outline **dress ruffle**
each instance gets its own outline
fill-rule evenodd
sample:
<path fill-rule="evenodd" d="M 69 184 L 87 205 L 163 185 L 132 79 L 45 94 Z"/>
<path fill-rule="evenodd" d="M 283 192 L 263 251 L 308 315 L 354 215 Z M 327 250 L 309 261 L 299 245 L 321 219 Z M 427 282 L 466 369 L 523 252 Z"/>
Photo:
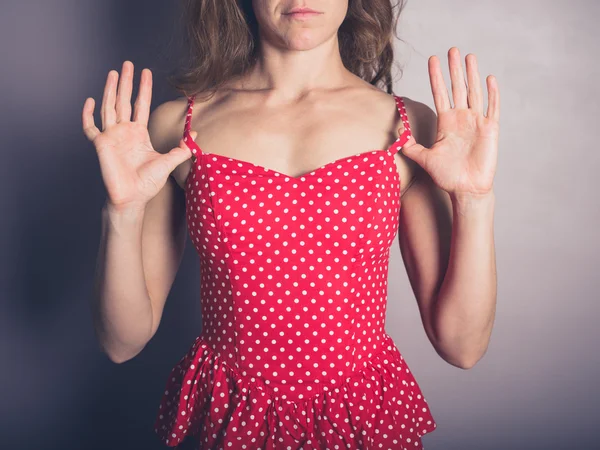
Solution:
<path fill-rule="evenodd" d="M 288 401 L 277 396 L 257 378 L 253 381 L 241 375 L 218 356 L 201 337 L 197 338 L 188 352 L 173 369 L 168 380 L 155 425 L 155 431 L 163 443 L 170 447 L 178 446 L 188 435 L 197 441 L 200 449 L 259 449 L 263 450 L 284 449 L 423 449 L 420 437 L 437 427 L 421 390 L 391 337 L 387 334 L 383 350 L 365 363 L 364 367 L 348 376 L 338 387 L 325 390 L 304 400 Z"/>

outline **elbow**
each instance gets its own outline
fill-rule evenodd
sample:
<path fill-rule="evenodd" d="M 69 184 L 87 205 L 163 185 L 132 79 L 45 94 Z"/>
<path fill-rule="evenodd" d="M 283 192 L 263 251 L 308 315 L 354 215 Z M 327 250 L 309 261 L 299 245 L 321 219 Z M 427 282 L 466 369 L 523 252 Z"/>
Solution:
<path fill-rule="evenodd" d="M 475 338 L 445 334 L 442 333 L 430 326 L 428 335 L 430 340 L 439 356 L 451 365 L 464 370 L 472 369 L 483 357 L 487 351 L 489 340 L 489 333 L 487 338 Z"/>
<path fill-rule="evenodd" d="M 471 349 L 467 350 L 463 345 L 444 345 L 436 341 L 435 349 L 441 358 L 451 365 L 464 370 L 472 369 L 483 357 L 487 350 L 487 345 L 483 346 L 483 347 L 479 345 L 477 349 Z"/>
<path fill-rule="evenodd" d="M 459 357 L 460 363 L 459 367 L 465 370 L 472 369 L 484 356 L 487 352 L 489 344 L 489 332 L 485 337 L 475 340 L 472 345 L 465 349 L 461 352 Z"/>
<path fill-rule="evenodd" d="M 453 365 L 464 370 L 468 370 L 473 368 L 483 357 L 487 350 L 487 346 L 486 348 L 482 350 L 475 353 L 464 353 L 455 357 L 452 362 L 448 361 Z"/>
<path fill-rule="evenodd" d="M 116 364 L 121 364 L 133 358 L 133 356 L 126 356 L 112 352 L 105 352 L 105 353 L 112 362 Z"/>
<path fill-rule="evenodd" d="M 470 359 L 466 360 L 463 360 L 456 366 L 464 370 L 468 370 L 473 368 L 477 363 L 479 359 Z"/>
<path fill-rule="evenodd" d="M 117 364 L 121 364 L 132 359 L 140 353 L 145 347 L 150 340 L 146 338 L 141 338 L 136 342 L 125 342 L 102 331 L 100 326 L 96 325 L 95 332 L 99 350 L 107 356 L 110 361 Z"/>
<path fill-rule="evenodd" d="M 467 370 L 471 369 L 475 366 L 479 359 L 471 358 L 467 358 L 460 356 L 454 356 L 436 349 L 440 357 L 449 364 L 460 369 Z"/>
<path fill-rule="evenodd" d="M 121 364 L 128 361 L 132 359 L 140 353 L 145 346 L 145 342 L 143 345 L 132 347 L 128 347 L 118 343 L 112 342 L 107 342 L 99 341 L 100 351 L 106 355 L 110 361 L 117 364 Z"/>
<path fill-rule="evenodd" d="M 104 352 L 112 362 L 117 364 L 121 364 L 128 361 L 132 359 L 140 353 L 141 349 L 134 351 L 121 352 L 113 351 L 104 351 Z"/>
<path fill-rule="evenodd" d="M 468 370 L 473 368 L 481 358 L 476 358 L 472 357 L 468 358 L 463 355 L 456 356 L 452 356 L 446 353 L 440 352 L 438 349 L 438 354 L 449 364 L 453 366 L 464 370 Z"/>

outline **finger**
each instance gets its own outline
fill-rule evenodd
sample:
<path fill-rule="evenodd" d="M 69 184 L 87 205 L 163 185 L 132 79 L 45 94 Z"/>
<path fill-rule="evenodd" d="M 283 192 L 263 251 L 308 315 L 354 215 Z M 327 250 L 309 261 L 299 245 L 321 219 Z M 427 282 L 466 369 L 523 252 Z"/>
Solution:
<path fill-rule="evenodd" d="M 116 123 L 115 100 L 116 94 L 115 94 L 118 77 L 118 71 L 112 70 L 108 73 L 103 96 L 103 100 L 101 108 L 102 128 L 103 131 Z"/>
<path fill-rule="evenodd" d="M 449 110 L 451 106 L 450 103 L 448 91 L 441 70 L 440 62 L 437 56 L 434 55 L 429 58 L 428 67 L 432 92 L 434 100 L 434 104 L 438 115 L 443 112 Z"/>
<path fill-rule="evenodd" d="M 131 101 L 134 67 L 132 61 L 124 61 L 120 78 L 116 103 L 116 122 L 129 122 L 131 119 Z"/>
<path fill-rule="evenodd" d="M 500 115 L 500 99 L 498 87 L 497 80 L 494 75 L 489 75 L 486 80 L 488 91 L 488 101 L 487 118 L 492 120 L 499 121 Z"/>
<path fill-rule="evenodd" d="M 193 154 L 191 150 L 185 143 L 182 138 L 179 143 L 179 146 L 172 149 L 166 154 L 163 157 L 167 162 L 170 172 L 171 172 L 182 163 L 187 160 L 191 158 Z M 191 132 L 192 139 L 195 139 L 195 132 Z"/>
<path fill-rule="evenodd" d="M 459 49 L 453 46 L 448 53 L 449 68 L 451 80 L 453 99 L 454 107 L 457 108 L 464 109 L 468 108 L 467 95 L 467 89 L 461 62 Z"/>
<path fill-rule="evenodd" d="M 93 142 L 98 135 L 100 134 L 100 130 L 95 126 L 93 112 L 94 110 L 95 100 L 89 96 L 84 103 L 82 115 L 83 130 L 85 135 L 89 140 Z"/>
<path fill-rule="evenodd" d="M 426 161 L 427 155 L 426 148 L 420 144 L 416 143 L 413 136 L 401 149 L 402 153 L 411 159 L 424 168 L 426 167 Z"/>
<path fill-rule="evenodd" d="M 466 57 L 466 61 L 468 85 L 468 100 L 469 108 L 480 114 L 483 112 L 483 101 L 481 84 L 476 56 L 473 54 L 468 54 Z"/>
<path fill-rule="evenodd" d="M 195 163 L 197 159 L 197 152 L 196 150 L 191 148 L 186 142 L 186 138 L 185 136 L 182 140 L 187 149 L 190 151 L 191 158 L 193 163 Z M 196 131 L 191 131 L 189 134 L 190 139 L 195 142 L 198 133 Z"/>
<path fill-rule="evenodd" d="M 149 120 L 152 92 L 152 73 L 150 69 L 144 68 L 141 73 L 140 85 L 134 108 L 133 120 L 147 127 Z"/>
<path fill-rule="evenodd" d="M 190 152 L 190 156 L 193 157 L 195 152 L 194 151 L 186 142 L 186 137 L 185 137 L 181 139 L 180 143 L 182 147 L 186 149 Z M 196 141 L 195 140 L 197 136 L 197 132 L 192 130 L 189 134 L 189 137 L 190 135 L 192 141 Z"/>

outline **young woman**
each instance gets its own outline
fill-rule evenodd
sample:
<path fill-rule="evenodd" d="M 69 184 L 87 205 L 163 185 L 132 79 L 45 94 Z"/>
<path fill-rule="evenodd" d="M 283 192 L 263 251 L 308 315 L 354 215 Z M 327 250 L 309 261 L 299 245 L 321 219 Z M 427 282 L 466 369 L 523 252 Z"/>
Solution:
<path fill-rule="evenodd" d="M 485 354 L 494 320 L 496 285 L 493 233 L 494 194 L 492 189 L 497 157 L 500 98 L 495 78 L 487 77 L 488 108 L 484 116 L 483 97 L 475 55 L 466 55 L 466 84 L 459 52 L 454 46 L 448 53 L 453 102 L 452 107 L 437 56 L 429 58 L 429 74 L 437 115 L 423 103 L 392 93 L 393 34 L 401 8 L 387 0 L 237 0 L 190 0 L 185 3 L 193 60 L 175 85 L 185 96 L 158 106 L 150 116 L 152 81 L 150 69 L 142 70 L 139 93 L 131 119 L 133 63 L 124 61 L 121 78 L 115 70 L 109 71 L 101 108 L 102 132 L 93 124 L 94 99 L 86 99 L 82 114 L 84 132 L 96 149 L 107 193 L 98 266 L 94 324 L 103 350 L 117 363 L 137 356 L 156 331 L 189 234 L 201 262 L 202 332 L 169 375 L 154 429 L 166 445 L 209 449 L 423 449 L 421 437 L 437 427 L 428 403 L 391 337 L 385 331 L 389 250 L 396 235 L 427 335 L 440 357 L 458 368 L 469 369 Z"/>

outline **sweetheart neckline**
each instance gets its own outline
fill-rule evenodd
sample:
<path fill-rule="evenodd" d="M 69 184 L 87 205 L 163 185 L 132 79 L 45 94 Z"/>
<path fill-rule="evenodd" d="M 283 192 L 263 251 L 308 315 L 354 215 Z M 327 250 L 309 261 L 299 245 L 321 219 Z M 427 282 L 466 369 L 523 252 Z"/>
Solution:
<path fill-rule="evenodd" d="M 216 153 L 204 152 L 191 137 L 188 129 L 184 133 L 187 140 L 186 144 L 189 146 L 190 141 L 196 149 L 199 155 L 192 155 L 197 157 L 195 162 L 192 157 L 192 165 L 185 182 L 185 187 L 187 188 L 192 170 L 196 169 L 201 156 L 210 157 L 210 156 L 224 159 L 244 165 L 249 165 L 264 172 L 271 173 L 286 180 L 300 181 L 304 181 L 305 178 L 312 177 L 320 171 L 325 169 L 333 165 L 360 157 L 365 155 L 384 152 L 394 157 L 395 153 L 390 150 L 395 147 L 405 136 L 410 137 L 411 132 L 410 128 L 405 127 L 403 131 L 393 143 L 387 149 L 378 149 L 368 150 L 342 157 L 324 164 L 310 171 L 297 176 L 292 176 L 271 168 L 266 167 L 259 164 L 229 156 Z M 400 145 L 403 146 L 406 142 Z"/>

